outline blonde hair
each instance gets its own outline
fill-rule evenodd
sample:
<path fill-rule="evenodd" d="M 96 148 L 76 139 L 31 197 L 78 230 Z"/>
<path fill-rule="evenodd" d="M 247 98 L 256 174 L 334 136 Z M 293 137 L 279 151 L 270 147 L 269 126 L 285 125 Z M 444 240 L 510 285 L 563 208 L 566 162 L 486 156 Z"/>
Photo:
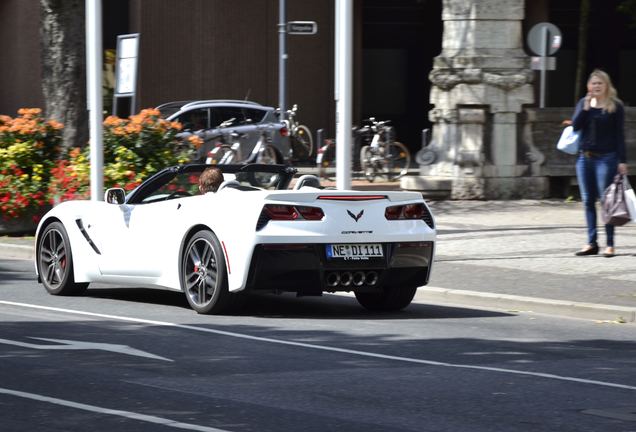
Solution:
<path fill-rule="evenodd" d="M 588 79 L 588 83 L 595 77 L 601 80 L 606 84 L 607 92 L 607 101 L 606 99 L 604 110 L 608 112 L 608 113 L 612 113 L 616 111 L 617 104 L 622 104 L 622 101 L 618 98 L 616 89 L 613 85 L 610 76 L 605 71 L 598 69 L 594 69 L 591 73 Z"/>

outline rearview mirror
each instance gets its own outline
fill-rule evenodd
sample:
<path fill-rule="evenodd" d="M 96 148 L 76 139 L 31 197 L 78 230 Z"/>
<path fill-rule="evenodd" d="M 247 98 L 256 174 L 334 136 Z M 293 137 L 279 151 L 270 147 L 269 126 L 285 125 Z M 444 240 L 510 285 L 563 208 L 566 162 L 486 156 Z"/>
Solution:
<path fill-rule="evenodd" d="M 125 201 L 125 193 L 124 189 L 120 188 L 110 188 L 106 190 L 104 197 L 104 202 L 112 204 L 123 204 Z"/>

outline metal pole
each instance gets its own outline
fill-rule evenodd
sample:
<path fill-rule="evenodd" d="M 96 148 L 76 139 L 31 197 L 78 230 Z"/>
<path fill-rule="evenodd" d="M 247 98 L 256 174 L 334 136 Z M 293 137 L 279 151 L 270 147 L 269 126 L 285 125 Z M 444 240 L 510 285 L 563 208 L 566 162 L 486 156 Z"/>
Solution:
<path fill-rule="evenodd" d="M 547 26 L 542 29 L 542 45 L 543 53 L 541 53 L 541 62 L 542 62 L 540 70 L 540 108 L 545 108 L 546 76 L 546 59 L 549 54 L 549 49 L 547 45 L 548 41 L 548 30 Z"/>
<path fill-rule="evenodd" d="M 286 62 L 287 58 L 286 47 L 286 0 L 279 0 L 279 25 L 278 23 L 279 31 L 279 98 L 280 120 L 284 120 L 286 117 Z"/>
<path fill-rule="evenodd" d="M 86 35 L 87 93 L 89 114 L 90 136 L 90 188 L 92 201 L 103 201 L 104 186 L 103 179 L 103 126 L 102 73 L 102 7 L 101 0 L 86 0 Z"/>
<path fill-rule="evenodd" d="M 351 189 L 352 131 L 352 69 L 353 47 L 353 0 L 336 0 L 336 62 L 337 67 L 336 74 L 336 189 Z"/>

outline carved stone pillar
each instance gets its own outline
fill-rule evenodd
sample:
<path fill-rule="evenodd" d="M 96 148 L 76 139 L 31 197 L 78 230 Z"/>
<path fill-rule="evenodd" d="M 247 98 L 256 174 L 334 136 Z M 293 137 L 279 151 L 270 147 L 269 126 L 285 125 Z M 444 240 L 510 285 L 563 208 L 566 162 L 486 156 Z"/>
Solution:
<path fill-rule="evenodd" d="M 524 9 L 524 0 L 444 0 L 442 16 L 444 27 L 442 53 L 434 59 L 433 69 L 429 75 L 432 85 L 430 100 L 435 107 L 428 115 L 433 124 L 433 139 L 429 147 L 436 155 L 434 163 L 420 167 L 425 187 L 449 191 L 452 198 L 475 199 L 538 198 L 548 195 L 547 181 L 528 168 L 525 147 L 517 138 L 523 136 L 521 121 L 523 105 L 534 103 L 532 82 L 533 74 L 529 67 L 529 57 L 523 52 L 521 28 Z"/>

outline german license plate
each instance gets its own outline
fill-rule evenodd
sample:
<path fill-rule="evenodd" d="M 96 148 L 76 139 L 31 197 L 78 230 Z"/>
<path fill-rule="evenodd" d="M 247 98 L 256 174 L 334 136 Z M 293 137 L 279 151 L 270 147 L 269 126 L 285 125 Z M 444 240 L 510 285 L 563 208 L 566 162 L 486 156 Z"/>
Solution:
<path fill-rule="evenodd" d="M 383 257 L 383 252 L 382 245 L 377 243 L 373 243 L 371 244 L 328 244 L 326 250 L 327 258 L 332 259 L 357 260 L 366 260 L 370 258 L 379 258 Z"/>

